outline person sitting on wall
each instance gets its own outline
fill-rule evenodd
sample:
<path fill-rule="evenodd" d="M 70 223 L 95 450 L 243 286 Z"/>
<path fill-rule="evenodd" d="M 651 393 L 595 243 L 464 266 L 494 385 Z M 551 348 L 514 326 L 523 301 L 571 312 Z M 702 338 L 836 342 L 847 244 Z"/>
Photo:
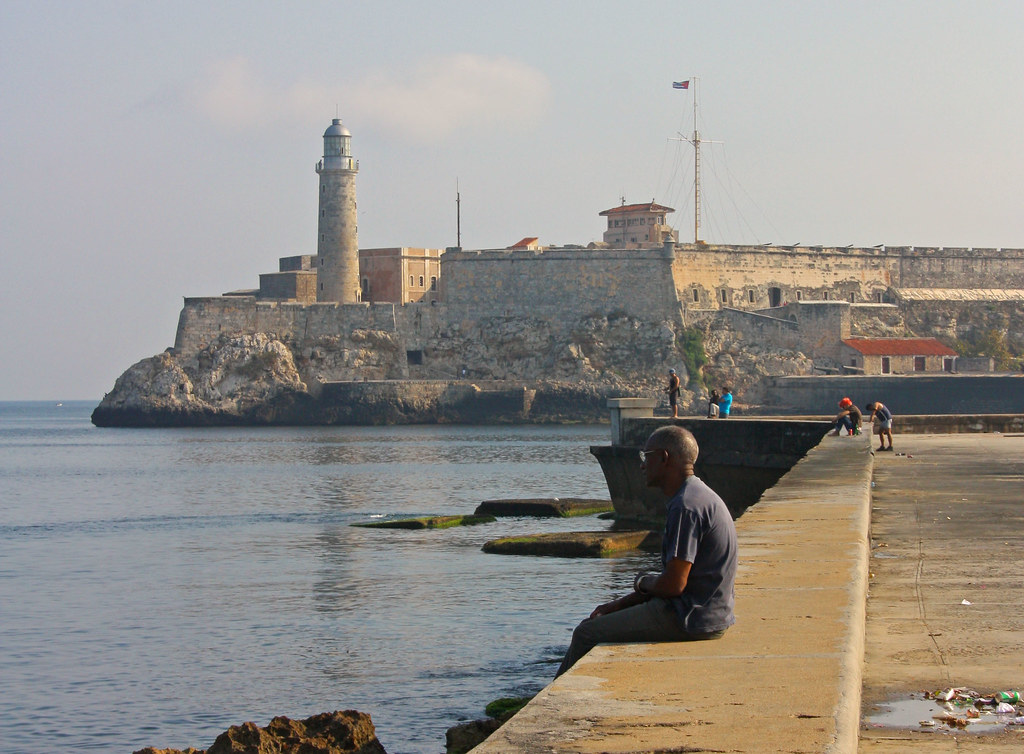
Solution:
<path fill-rule="evenodd" d="M 669 371 L 669 378 L 668 385 L 664 391 L 668 393 L 670 406 L 672 410 L 672 418 L 678 418 L 678 400 L 680 389 L 680 381 L 675 369 L 671 368 Z"/>
<path fill-rule="evenodd" d="M 847 435 L 859 435 L 861 431 L 862 414 L 857 406 L 847 397 L 843 397 L 838 404 L 840 410 L 833 421 L 835 428 L 831 434 L 840 435 L 845 430 Z"/>
<path fill-rule="evenodd" d="M 869 419 L 873 424 L 873 432 L 878 435 L 880 444 L 877 450 L 882 451 L 892 451 L 892 413 L 885 405 L 880 402 L 872 402 L 865 405 L 865 410 L 870 412 Z M 888 438 L 888 447 L 885 446 L 885 439 Z"/>
<path fill-rule="evenodd" d="M 648 486 L 660 489 L 669 498 L 662 547 L 662 573 L 638 574 L 634 581 L 634 591 L 613 601 L 600 605 L 574 629 L 571 643 L 556 676 L 563 674 L 598 643 L 693 641 L 719 639 L 734 622 L 734 585 L 737 566 L 737 538 L 732 516 L 722 499 L 693 473 L 699 450 L 696 440 L 688 430 L 673 425 L 655 429 L 643 448 L 641 465 Z"/>
<path fill-rule="evenodd" d="M 723 392 L 719 402 L 719 417 L 724 419 L 729 417 L 733 400 L 731 388 L 727 386 L 723 388 Z"/>
<path fill-rule="evenodd" d="M 719 407 L 720 395 L 717 390 L 712 389 L 709 396 L 707 418 L 718 418 L 719 414 Z"/>

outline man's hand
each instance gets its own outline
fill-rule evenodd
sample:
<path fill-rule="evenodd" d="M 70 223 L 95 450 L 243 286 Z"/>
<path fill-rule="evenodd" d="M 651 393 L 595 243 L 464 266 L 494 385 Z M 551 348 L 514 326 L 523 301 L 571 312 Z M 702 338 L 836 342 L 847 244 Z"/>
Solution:
<path fill-rule="evenodd" d="M 600 605 L 591 613 L 590 618 L 594 618 L 621 610 L 647 601 L 648 596 L 633 592 L 610 602 Z"/>

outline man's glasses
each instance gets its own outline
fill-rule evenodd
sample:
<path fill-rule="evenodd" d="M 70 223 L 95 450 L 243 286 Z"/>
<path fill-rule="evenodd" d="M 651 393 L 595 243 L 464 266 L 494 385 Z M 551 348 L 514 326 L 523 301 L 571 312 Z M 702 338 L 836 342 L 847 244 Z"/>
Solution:
<path fill-rule="evenodd" d="M 647 463 L 651 458 L 659 456 L 657 454 L 665 453 L 667 456 L 667 451 L 664 449 L 654 449 L 647 451 L 640 451 L 641 463 Z"/>

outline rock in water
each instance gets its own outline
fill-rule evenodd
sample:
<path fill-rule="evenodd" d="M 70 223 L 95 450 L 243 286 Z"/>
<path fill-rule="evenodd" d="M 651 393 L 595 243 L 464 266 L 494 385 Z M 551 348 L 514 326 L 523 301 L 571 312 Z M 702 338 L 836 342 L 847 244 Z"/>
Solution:
<path fill-rule="evenodd" d="M 189 748 L 184 750 L 147 748 L 139 750 L 134 754 L 387 754 L 378 740 L 370 716 L 354 710 L 318 714 L 299 722 L 283 716 L 276 717 L 263 729 L 250 722 L 231 727 L 219 736 L 211 747 L 206 751 Z"/>

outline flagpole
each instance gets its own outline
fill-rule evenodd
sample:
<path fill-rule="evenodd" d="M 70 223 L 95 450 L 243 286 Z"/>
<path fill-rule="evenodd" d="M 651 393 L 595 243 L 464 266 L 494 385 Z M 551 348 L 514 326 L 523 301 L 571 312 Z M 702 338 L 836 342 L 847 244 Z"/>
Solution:
<path fill-rule="evenodd" d="M 697 112 L 698 108 L 697 97 L 698 93 L 697 80 L 697 76 L 691 77 L 694 89 L 693 96 L 694 122 L 693 143 L 695 158 L 694 168 L 695 184 L 694 223 L 694 243 L 699 245 L 700 201 L 700 137 L 698 129 Z"/>

